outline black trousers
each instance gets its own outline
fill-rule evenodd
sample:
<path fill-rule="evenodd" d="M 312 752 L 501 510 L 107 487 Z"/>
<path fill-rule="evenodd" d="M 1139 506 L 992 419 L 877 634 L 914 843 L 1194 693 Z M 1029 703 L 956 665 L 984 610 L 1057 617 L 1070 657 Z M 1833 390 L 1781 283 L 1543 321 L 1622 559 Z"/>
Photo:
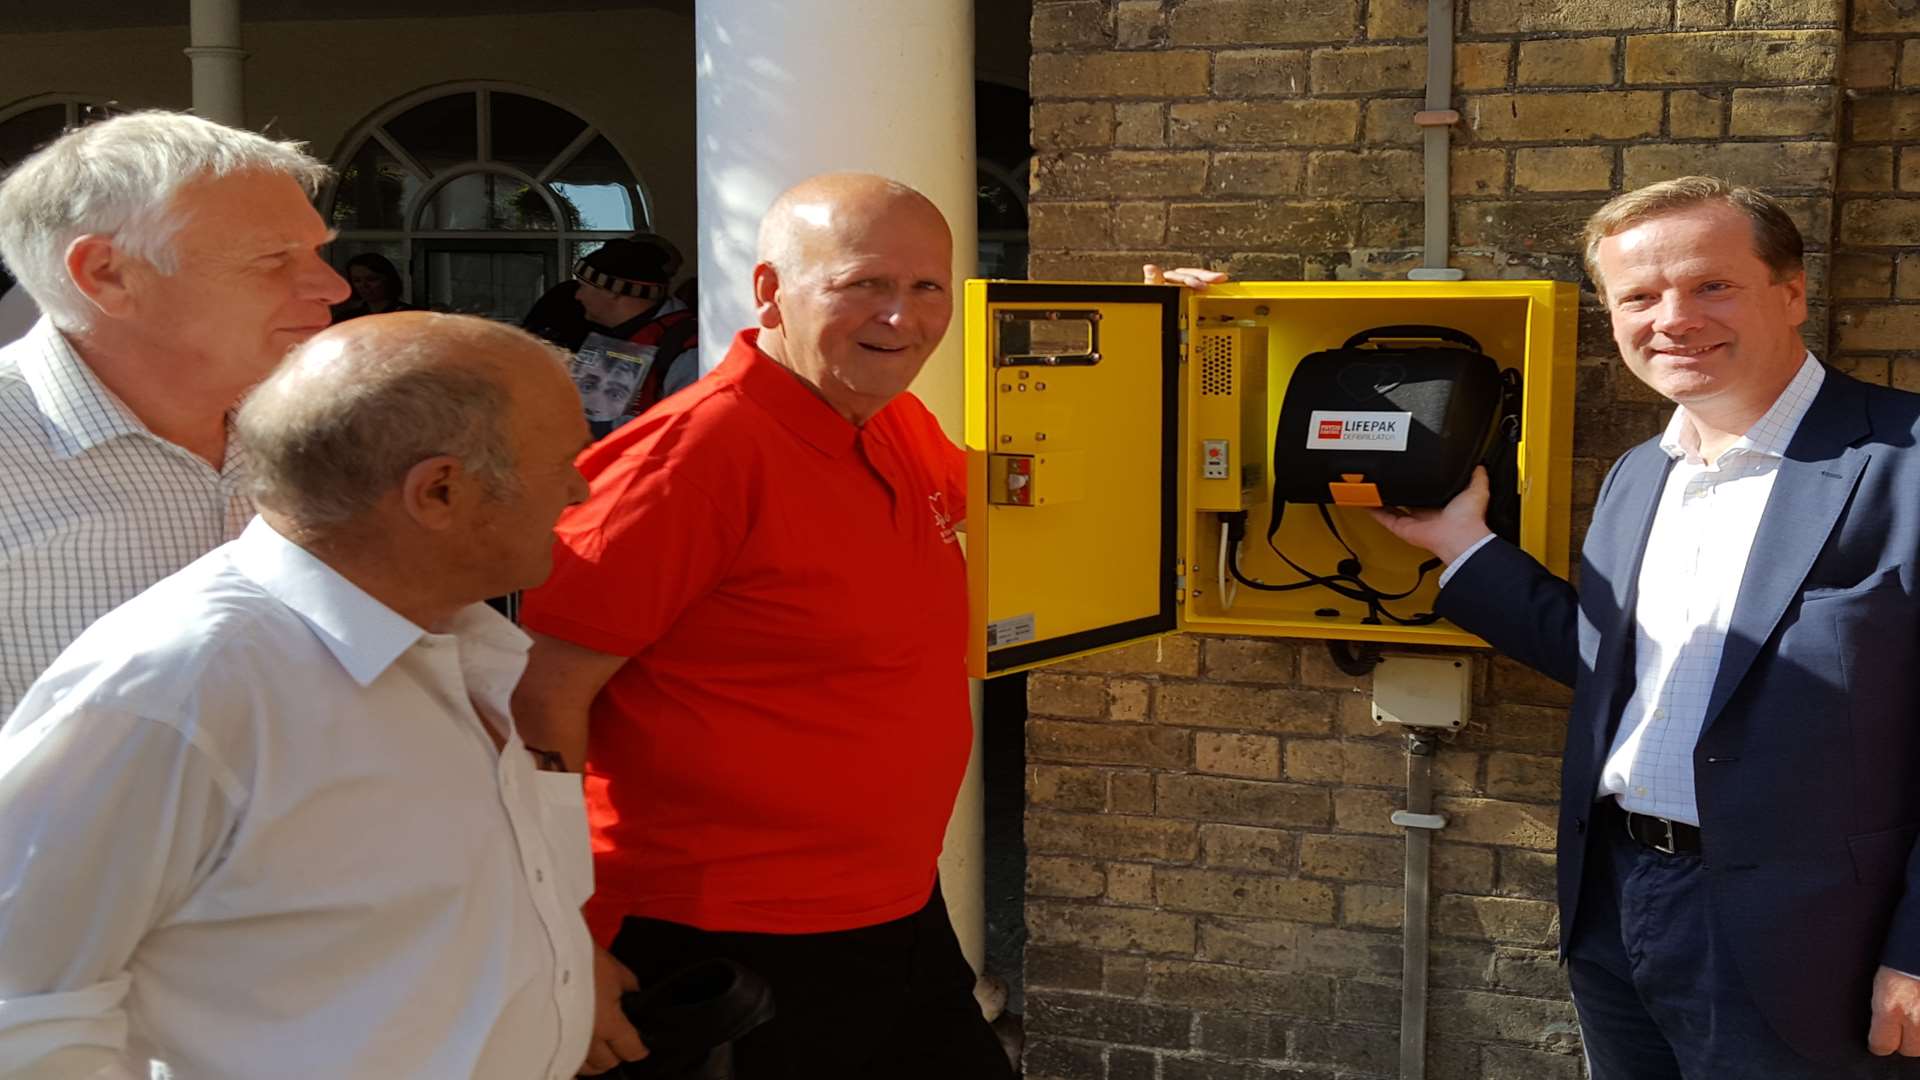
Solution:
<path fill-rule="evenodd" d="M 1920 1058 L 1873 1058 L 1865 1048 L 1868 1019 L 1862 1015 L 1859 1028 L 1860 1051 L 1851 1062 L 1819 1064 L 1807 1061 L 1776 1036 L 1748 992 L 1730 946 L 1716 930 L 1706 870 L 1699 856 L 1663 854 L 1625 836 L 1623 814 L 1611 798 L 1595 808 L 1587 850 L 1585 881 L 1569 948 L 1568 971 L 1592 1080 L 1887 1080 L 1920 1078 Z"/>
<path fill-rule="evenodd" d="M 691 962 L 716 957 L 730 959 L 759 973 L 772 987 L 777 1016 L 735 1044 L 733 1061 L 736 1080 L 1011 1080 L 1012 1071 L 998 1040 L 984 1020 L 972 992 L 975 978 L 958 945 L 938 883 L 924 907 L 913 915 L 874 926 L 839 932 L 790 935 L 710 931 L 658 919 L 627 918 L 610 952 L 630 968 L 644 986 Z"/>

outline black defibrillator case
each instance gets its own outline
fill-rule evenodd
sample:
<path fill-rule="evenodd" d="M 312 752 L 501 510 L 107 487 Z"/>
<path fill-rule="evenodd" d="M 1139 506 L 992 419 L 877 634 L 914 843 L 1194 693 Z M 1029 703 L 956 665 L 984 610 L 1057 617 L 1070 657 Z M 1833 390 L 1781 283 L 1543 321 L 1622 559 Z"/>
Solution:
<path fill-rule="evenodd" d="M 1275 503 L 1440 507 L 1465 487 L 1476 465 L 1493 463 L 1493 451 L 1502 439 L 1503 417 L 1512 417 L 1506 438 L 1517 443 L 1518 383 L 1466 333 L 1449 327 L 1393 324 L 1355 333 L 1341 347 L 1314 352 L 1301 360 L 1289 380 L 1276 428 L 1273 468 Z"/>

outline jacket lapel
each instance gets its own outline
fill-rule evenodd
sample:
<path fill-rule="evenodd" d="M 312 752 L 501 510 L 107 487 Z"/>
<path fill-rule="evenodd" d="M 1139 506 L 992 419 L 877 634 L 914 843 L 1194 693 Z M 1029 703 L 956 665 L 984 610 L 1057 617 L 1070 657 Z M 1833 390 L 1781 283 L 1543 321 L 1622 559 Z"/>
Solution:
<path fill-rule="evenodd" d="M 1590 528 L 1583 552 L 1583 587 L 1602 574 L 1608 588 L 1610 609 L 1587 609 L 1598 634 L 1591 705 L 1599 713 L 1585 726 L 1591 746 L 1588 761 L 1600 760 L 1611 737 L 1631 671 L 1626 655 L 1627 644 L 1633 640 L 1638 577 L 1646 543 L 1672 461 L 1654 442 L 1636 448 L 1622 461 L 1612 486 L 1618 492 Z"/>
<path fill-rule="evenodd" d="M 1796 596 L 1844 510 L 1870 454 L 1853 445 L 1872 432 L 1861 385 L 1831 370 L 1788 448 L 1757 530 L 1730 623 L 1721 661 L 1701 730 L 1710 728 Z"/>

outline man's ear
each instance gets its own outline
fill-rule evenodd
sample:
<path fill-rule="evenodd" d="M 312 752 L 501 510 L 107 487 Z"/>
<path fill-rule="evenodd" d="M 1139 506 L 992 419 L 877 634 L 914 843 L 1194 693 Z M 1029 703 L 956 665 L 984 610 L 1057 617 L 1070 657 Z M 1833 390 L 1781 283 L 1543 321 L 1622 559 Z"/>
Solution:
<path fill-rule="evenodd" d="M 768 261 L 755 264 L 752 273 L 752 283 L 758 324 L 764 329 L 776 329 L 783 323 L 778 305 L 778 296 L 780 285 L 778 271 Z"/>
<path fill-rule="evenodd" d="M 421 527 L 437 532 L 450 530 L 458 523 L 460 503 L 473 480 L 466 473 L 459 459 L 450 455 L 441 455 L 425 459 L 411 467 L 403 477 L 399 493 L 402 510 Z"/>
<path fill-rule="evenodd" d="M 1796 328 L 1804 324 L 1808 316 L 1806 275 L 1804 269 L 1794 272 L 1780 283 L 1787 288 L 1787 312 L 1791 325 Z"/>
<path fill-rule="evenodd" d="M 136 266 L 133 259 L 117 249 L 110 237 L 97 234 L 88 234 L 75 239 L 66 250 L 65 268 L 76 289 L 101 312 L 110 318 L 121 318 L 129 314 L 134 303 L 132 280 L 144 266 Z"/>

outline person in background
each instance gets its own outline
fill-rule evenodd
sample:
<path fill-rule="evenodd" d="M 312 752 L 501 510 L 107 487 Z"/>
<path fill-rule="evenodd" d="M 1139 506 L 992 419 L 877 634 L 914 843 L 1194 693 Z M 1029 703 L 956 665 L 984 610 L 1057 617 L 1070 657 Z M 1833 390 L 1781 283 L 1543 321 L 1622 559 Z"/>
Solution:
<path fill-rule="evenodd" d="M 587 492 L 572 460 L 588 440 L 560 355 L 524 332 L 473 317 L 404 312 L 358 320 L 313 337 L 247 399 L 234 424 L 253 461 L 251 488 L 262 513 L 238 536 L 97 621 L 38 679 L 0 735 L 0 1071 L 7 1076 L 242 1078 L 277 1076 L 507 1080 L 571 1077 L 587 1050 L 593 1017 L 591 947 L 579 910 L 592 885 L 579 775 L 538 769 L 508 709 L 529 640 L 481 599 L 540 582 L 551 567 L 555 518 Z"/>
<path fill-rule="evenodd" d="M 5 715 L 40 671 L 92 621 L 240 532 L 253 514 L 246 450 L 229 444 L 229 415 L 243 394 L 274 369 L 289 348 L 329 325 L 331 308 L 350 288 L 319 254 L 332 235 L 309 201 L 329 172 L 299 147 L 185 114 L 150 111 L 117 116 L 64 135 L 22 162 L 0 184 L 0 256 L 44 315 L 26 336 L 0 350 L 0 617 L 0 717 Z"/>
<path fill-rule="evenodd" d="M 699 378 L 697 315 L 687 304 L 669 294 L 668 288 L 683 259 L 672 243 L 652 233 L 638 233 L 632 238 L 610 241 L 579 260 L 574 269 L 575 297 L 586 319 L 586 336 L 575 355 L 602 367 L 607 353 L 618 353 L 640 368 L 636 389 L 618 415 L 595 418 L 594 433 L 604 435 Z"/>
<path fill-rule="evenodd" d="M 367 315 L 413 309 L 414 305 L 405 302 L 405 288 L 403 280 L 393 263 L 383 255 L 373 252 L 364 252 L 349 259 L 346 265 L 346 276 L 352 288 L 352 298 L 334 309 L 333 320 L 339 322 Z"/>

